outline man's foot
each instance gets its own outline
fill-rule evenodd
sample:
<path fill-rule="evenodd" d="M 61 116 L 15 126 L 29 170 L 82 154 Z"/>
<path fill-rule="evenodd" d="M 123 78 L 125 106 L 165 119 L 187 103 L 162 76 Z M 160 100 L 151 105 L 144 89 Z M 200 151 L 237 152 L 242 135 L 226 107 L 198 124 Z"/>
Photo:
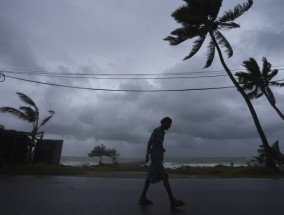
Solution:
<path fill-rule="evenodd" d="M 183 205 L 186 203 L 181 200 L 177 200 L 175 199 L 171 201 L 171 208 L 174 208 L 183 206 Z"/>
<path fill-rule="evenodd" d="M 139 202 L 137 202 L 141 205 L 153 205 L 153 202 L 145 197 L 146 198 L 140 198 Z"/>

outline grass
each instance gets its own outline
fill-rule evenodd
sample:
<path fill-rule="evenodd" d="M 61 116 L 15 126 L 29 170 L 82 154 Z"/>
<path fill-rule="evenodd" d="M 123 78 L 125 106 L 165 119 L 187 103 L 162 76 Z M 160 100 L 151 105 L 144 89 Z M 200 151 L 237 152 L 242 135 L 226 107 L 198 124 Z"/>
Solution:
<path fill-rule="evenodd" d="M 220 166 L 217 166 L 213 167 L 198 167 L 183 169 L 172 170 L 169 170 L 170 173 L 179 174 L 187 176 L 195 176 L 201 178 L 213 177 L 222 178 L 284 178 L 284 172 L 281 172 L 277 170 L 264 168 L 260 167 L 234 167 Z"/>
<path fill-rule="evenodd" d="M 71 166 L 39 164 L 27 165 L 20 165 L 11 164 L 0 167 L 0 175 L 25 175 L 48 176 L 78 176 L 101 177 L 144 177 L 147 173 L 147 168 L 137 166 L 133 165 L 125 165 L 125 164 L 116 166 L 112 165 L 94 166 L 85 166 L 79 167 Z M 215 167 L 191 167 L 175 169 L 169 169 L 167 170 L 172 177 L 187 178 L 284 178 L 284 172 L 258 167 L 235 167 L 217 166 Z"/>

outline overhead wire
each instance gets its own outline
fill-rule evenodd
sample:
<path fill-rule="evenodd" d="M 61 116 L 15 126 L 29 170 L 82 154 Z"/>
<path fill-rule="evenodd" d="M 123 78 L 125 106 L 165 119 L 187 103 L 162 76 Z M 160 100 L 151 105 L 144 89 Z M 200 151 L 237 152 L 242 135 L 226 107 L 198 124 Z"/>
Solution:
<path fill-rule="evenodd" d="M 201 71 L 200 72 L 180 73 L 134 73 L 136 74 L 130 73 L 83 73 L 55 73 L 43 71 L 38 71 L 38 72 L 26 70 L 10 69 L 1 69 L 0 67 L 0 71 L 2 71 L 6 73 L 23 75 L 27 75 L 46 76 L 84 76 L 88 77 L 95 76 L 112 76 L 117 77 L 122 76 L 123 78 L 126 76 L 148 76 L 150 80 L 152 76 L 170 76 L 177 75 L 175 76 L 184 75 L 191 75 L 203 73 L 205 73 Z M 211 71 L 210 74 L 213 73 L 220 73 L 223 71 Z M 209 73 L 209 71 L 205 72 L 207 73 Z"/>
<path fill-rule="evenodd" d="M 210 75 L 190 76 L 182 76 L 160 77 L 150 77 L 152 78 L 144 77 L 96 77 L 90 76 L 92 77 L 86 76 L 91 74 L 76 74 L 78 76 L 73 76 L 75 73 L 58 74 L 47 72 L 34 72 L 23 70 L 9 70 L 5 70 L 0 70 L 0 78 L 3 78 L 2 83 L 5 79 L 5 77 L 18 80 L 23 81 L 40 84 L 66 88 L 81 89 L 97 91 L 121 92 L 180 92 L 191 91 L 212 90 L 223 89 L 234 88 L 234 86 L 209 87 L 207 88 L 197 88 L 177 89 L 173 89 L 151 90 L 145 90 L 123 89 L 122 90 L 114 89 L 100 88 L 82 87 L 66 85 L 61 84 L 38 81 L 13 76 L 5 74 L 6 73 L 17 75 L 22 75 L 43 76 L 61 78 L 77 78 L 100 79 L 108 79 L 131 80 L 138 79 L 136 80 L 145 79 L 158 79 L 162 80 L 169 79 L 184 79 L 201 78 L 205 78 L 222 77 L 228 75 Z M 169 75 L 170 73 L 161 73 L 157 74 L 99 74 L 102 75 L 116 76 L 133 75 L 144 75 L 142 76 L 151 75 Z M 223 71 L 211 71 L 214 72 L 225 72 Z M 284 70 L 281 68 L 277 70 Z M 283 79 L 276 81 L 283 81 Z M 177 75 L 177 73 L 171 73 Z M 182 74 L 184 75 L 184 73 L 178 73 Z M 78 75 L 83 75 L 79 77 Z M 192 72 L 190 75 L 194 73 Z"/>
<path fill-rule="evenodd" d="M 174 73 L 175 72 L 155 73 L 58 73 L 54 73 L 46 71 L 34 70 L 17 69 L 13 68 L 8 68 L 0 67 L 0 71 L 2 71 L 8 73 L 18 74 L 35 75 L 41 75 L 68 76 L 116 76 L 114 77 L 121 76 L 155 76 L 182 75 L 190 75 L 208 73 L 223 73 L 226 71 L 224 70 L 212 70 L 184 72 L 180 72 Z M 280 67 L 284 67 L 284 65 L 274 65 L 276 66 L 272 66 L 272 68 Z M 240 71 L 243 69 L 231 69 L 232 72 Z M 284 68 L 280 68 L 277 70 L 284 70 Z"/>
<path fill-rule="evenodd" d="M 65 76 L 67 75 L 37 75 L 35 76 L 40 76 L 56 78 L 60 78 L 79 79 L 88 79 L 107 80 L 161 80 L 180 79 L 188 79 L 205 78 L 222 77 L 226 76 L 227 78 L 227 75 L 211 75 L 193 76 L 181 76 L 163 77 L 150 77 L 152 78 L 146 77 L 103 77 L 85 76 L 80 76 L 74 75 L 76 76 L 71 75 Z M 35 75 L 25 74 L 26 75 L 34 76 Z M 22 75 L 21 73 L 20 75 Z"/>
<path fill-rule="evenodd" d="M 179 89 L 174 89 L 156 90 L 141 90 L 127 89 L 119 90 L 115 89 L 99 88 L 81 87 L 66 85 L 58 84 L 54 83 L 50 83 L 38 81 L 31 80 L 15 77 L 7 75 L 4 75 L 7 77 L 13 79 L 29 82 L 40 84 L 67 88 L 80 89 L 96 91 L 118 92 L 139 92 L 143 93 L 166 92 L 179 92 L 194 91 L 213 90 L 221 89 L 234 88 L 234 86 L 213 87 L 203 88 L 197 88 Z"/>

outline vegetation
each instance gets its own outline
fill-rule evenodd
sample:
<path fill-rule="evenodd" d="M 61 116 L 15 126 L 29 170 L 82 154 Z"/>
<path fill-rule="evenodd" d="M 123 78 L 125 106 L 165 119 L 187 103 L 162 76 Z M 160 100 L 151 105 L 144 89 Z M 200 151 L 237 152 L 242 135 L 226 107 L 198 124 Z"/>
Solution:
<path fill-rule="evenodd" d="M 238 82 L 226 64 L 222 53 L 221 48 L 224 48 L 227 55 L 230 58 L 233 54 L 233 49 L 228 41 L 221 32 L 221 30 L 229 30 L 237 28 L 241 26 L 233 21 L 249 10 L 253 4 L 253 0 L 247 0 L 247 2 L 236 6 L 233 10 L 226 11 L 223 16 L 217 18 L 223 0 L 184 0 L 186 4 L 172 13 L 172 17 L 181 25 L 181 27 L 171 32 L 171 35 L 165 38 L 166 41 L 169 41 L 170 45 L 178 45 L 189 39 L 197 38 L 195 41 L 190 53 L 183 59 L 185 60 L 194 56 L 202 46 L 207 36 L 209 35 L 210 41 L 207 50 L 207 61 L 204 68 L 210 67 L 215 56 L 216 49 L 221 63 L 227 74 L 244 99 L 249 109 L 262 142 L 263 147 L 267 154 L 271 153 L 271 149 L 254 108 L 248 96 Z M 267 156 L 266 163 L 267 167 L 275 168 L 275 164 Z"/>
<path fill-rule="evenodd" d="M 40 124 L 39 121 L 39 109 L 31 98 L 24 94 L 23 93 L 17 92 L 18 95 L 21 101 L 22 101 L 28 106 L 21 106 L 17 109 L 12 107 L 2 107 L 0 108 L 0 112 L 5 113 L 9 113 L 15 116 L 20 119 L 28 122 L 32 124 L 33 127 L 31 133 L 31 137 L 32 145 L 30 145 L 29 150 L 29 154 L 28 157 L 30 162 L 32 159 L 33 150 L 35 146 L 34 144 L 35 144 L 36 137 L 40 128 L 44 125 L 52 118 L 55 113 L 53 110 L 49 110 L 49 115 L 42 120 Z"/>
<path fill-rule="evenodd" d="M 148 168 L 130 164 L 116 165 L 87 166 L 78 167 L 72 166 L 65 166 L 61 165 L 59 166 L 43 164 L 25 165 L 6 165 L 0 168 L 0 175 L 21 175 L 44 176 L 76 176 L 99 177 L 116 177 L 120 178 L 126 177 L 137 178 L 143 178 L 147 175 Z M 217 166 L 215 167 L 187 167 L 176 169 L 169 169 L 167 170 L 173 178 L 284 178 L 284 172 L 279 172 L 274 169 L 270 169 L 258 167 L 235 167 Z"/>
<path fill-rule="evenodd" d="M 53 110 L 49 110 L 49 116 L 45 117 L 39 124 L 39 109 L 31 98 L 24 94 L 19 92 L 17 92 L 17 93 L 19 97 L 24 103 L 28 105 L 29 106 L 21 106 L 17 109 L 12 107 L 2 107 L 0 108 L 0 112 L 7 113 L 9 113 L 13 115 L 22 120 L 27 121 L 32 124 L 33 127 L 31 133 L 35 139 L 37 133 L 39 129 L 51 119 L 55 112 Z"/>
<path fill-rule="evenodd" d="M 246 71 L 237 72 L 235 75 L 237 76 L 242 87 L 242 89 L 246 91 L 248 96 L 251 100 L 259 98 L 264 95 L 267 99 L 272 107 L 273 107 L 280 117 L 284 120 L 284 116 L 281 111 L 277 108 L 275 98 L 270 86 L 283 87 L 284 83 L 281 83 L 277 81 L 272 81 L 273 78 L 278 74 L 278 70 L 277 69 L 271 70 L 272 65 L 268 62 L 266 58 L 265 57 L 262 59 L 263 63 L 262 70 L 260 70 L 260 68 L 258 64 L 254 58 L 250 58 L 249 60 L 243 62 L 243 65 L 246 69 Z"/>
<path fill-rule="evenodd" d="M 113 163 L 116 164 L 117 162 L 117 158 L 119 155 L 116 150 L 116 149 L 112 148 L 114 149 L 108 149 L 102 144 L 98 146 L 95 146 L 93 150 L 87 155 L 90 157 L 94 157 L 96 156 L 100 158 L 99 165 L 102 165 L 102 157 L 104 156 L 109 157 L 111 158 Z"/>
<path fill-rule="evenodd" d="M 280 151 L 279 144 L 277 140 L 273 145 L 272 143 L 272 148 L 271 159 L 273 159 L 276 164 L 278 168 L 282 165 L 284 164 L 284 156 Z M 258 150 L 258 156 L 253 157 L 253 158 L 248 164 L 253 166 L 254 165 L 259 166 L 263 166 L 265 165 L 266 153 L 265 151 L 261 146 Z"/>

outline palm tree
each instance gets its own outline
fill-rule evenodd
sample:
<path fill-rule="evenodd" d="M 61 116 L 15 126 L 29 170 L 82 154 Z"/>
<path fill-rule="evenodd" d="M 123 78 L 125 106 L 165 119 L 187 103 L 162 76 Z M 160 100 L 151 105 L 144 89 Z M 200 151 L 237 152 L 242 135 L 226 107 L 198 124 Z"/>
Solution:
<path fill-rule="evenodd" d="M 33 145 L 32 144 L 29 148 L 29 161 L 31 161 L 32 151 L 35 145 L 34 145 L 36 138 L 37 133 L 38 135 L 38 130 L 52 118 L 55 113 L 52 109 L 48 111 L 49 115 L 42 120 L 40 124 L 39 121 L 39 109 L 31 98 L 24 94 L 19 92 L 17 92 L 17 93 L 19 97 L 24 103 L 28 105 L 29 106 L 21 106 L 17 109 L 12 107 L 2 107 L 0 108 L 0 112 L 5 113 L 9 113 L 13 115 L 22 120 L 27 121 L 32 124 L 33 127 L 31 132 L 31 136 Z"/>
<path fill-rule="evenodd" d="M 233 21 L 250 9 L 254 1 L 249 0 L 245 3 L 237 5 L 233 10 L 226 11 L 223 16 L 217 18 L 223 0 L 183 0 L 187 3 L 172 13 L 172 17 L 179 23 L 181 24 L 181 27 L 171 32 L 171 36 L 166 37 L 164 40 L 169 41 L 170 45 L 177 45 L 189 39 L 197 38 L 194 42 L 191 52 L 183 60 L 189 59 L 197 53 L 203 44 L 208 34 L 210 37 L 210 41 L 207 50 L 207 60 L 205 66 L 205 68 L 209 67 L 212 63 L 215 55 L 215 50 L 217 50 L 221 63 L 227 74 L 237 89 L 243 97 L 249 109 L 262 142 L 264 148 L 267 152 L 271 152 L 271 148 L 268 142 L 257 115 L 248 96 L 237 81 L 226 64 L 221 49 L 221 47 L 225 49 L 226 55 L 230 58 L 233 54 L 233 50 L 230 44 L 220 31 L 221 30 L 229 30 L 241 27 Z M 267 157 L 267 166 L 271 168 L 275 166 L 269 157 Z"/>
<path fill-rule="evenodd" d="M 280 117 L 284 120 L 284 116 L 281 111 L 277 108 L 276 103 L 276 101 L 273 93 L 270 88 L 270 86 L 283 87 L 284 83 L 280 83 L 276 81 L 271 81 L 278 73 L 278 69 L 271 70 L 271 66 L 272 66 L 267 60 L 264 56 L 262 60 L 263 62 L 263 66 L 261 71 L 258 65 L 258 64 L 254 58 L 250 58 L 249 60 L 243 62 L 243 66 L 248 70 L 244 72 L 242 71 L 235 74 L 238 78 L 239 82 L 244 90 L 247 91 L 247 94 L 250 99 L 256 99 L 264 95 L 268 100 L 271 105 L 276 111 Z"/>

